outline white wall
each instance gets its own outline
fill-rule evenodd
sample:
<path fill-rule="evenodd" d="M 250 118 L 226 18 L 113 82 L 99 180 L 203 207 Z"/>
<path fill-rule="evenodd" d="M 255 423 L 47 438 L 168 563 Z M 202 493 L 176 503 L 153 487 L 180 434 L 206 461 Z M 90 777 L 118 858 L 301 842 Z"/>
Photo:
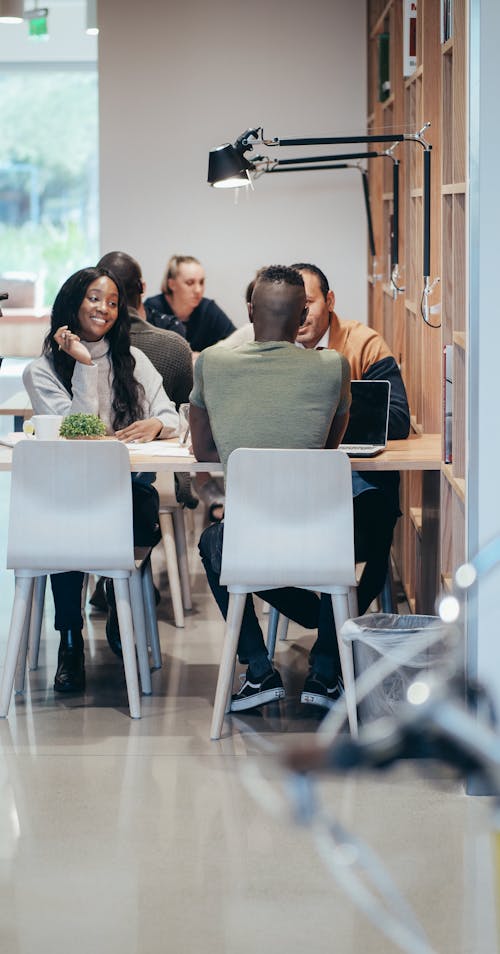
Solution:
<path fill-rule="evenodd" d="M 266 136 L 286 138 L 358 134 L 366 129 L 366 33 L 364 0 L 255 0 L 251 3 L 240 0 L 195 0 L 181 4 L 168 0 L 101 0 L 99 11 L 100 138 L 101 174 L 101 252 L 120 248 L 138 257 L 151 294 L 158 292 L 165 264 L 171 253 L 193 254 L 201 260 L 207 271 L 207 296 L 214 297 L 238 325 L 246 320 L 242 293 L 258 266 L 307 259 L 322 266 L 336 291 L 339 314 L 366 321 L 366 226 L 360 175 L 356 170 L 265 176 L 256 182 L 254 192 L 235 200 L 233 191 L 211 189 L 206 183 L 209 148 L 234 139 L 249 126 L 263 126 Z M 282 158 L 294 156 L 292 149 L 282 149 Z"/>

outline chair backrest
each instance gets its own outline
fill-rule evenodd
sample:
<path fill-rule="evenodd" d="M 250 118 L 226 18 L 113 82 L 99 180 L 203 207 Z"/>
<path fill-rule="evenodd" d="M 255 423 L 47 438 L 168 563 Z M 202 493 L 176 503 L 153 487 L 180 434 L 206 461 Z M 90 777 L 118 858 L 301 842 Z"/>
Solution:
<path fill-rule="evenodd" d="M 15 569 L 65 570 L 102 569 L 134 569 L 131 477 L 129 455 L 126 447 L 118 441 L 48 441 L 26 440 L 18 443 L 13 450 L 7 560 L 7 567 Z"/>
<path fill-rule="evenodd" d="M 321 589 L 321 585 L 355 586 L 355 575 L 351 467 L 347 455 L 341 451 L 320 450 L 254 449 L 240 448 L 230 453 L 227 471 L 221 582 L 227 585 L 256 583 L 254 589 L 271 584 L 277 586 L 293 585 Z"/>

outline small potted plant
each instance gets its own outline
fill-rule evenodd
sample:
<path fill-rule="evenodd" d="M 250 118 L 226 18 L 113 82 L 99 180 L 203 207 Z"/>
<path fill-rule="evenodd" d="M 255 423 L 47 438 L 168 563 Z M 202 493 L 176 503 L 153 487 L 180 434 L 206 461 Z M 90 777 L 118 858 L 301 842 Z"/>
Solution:
<path fill-rule="evenodd" d="M 71 440 L 80 439 L 100 439 L 104 437 L 106 433 L 106 428 L 104 423 L 97 415 L 89 414 L 79 413 L 69 415 L 63 419 L 60 429 L 60 437 Z"/>

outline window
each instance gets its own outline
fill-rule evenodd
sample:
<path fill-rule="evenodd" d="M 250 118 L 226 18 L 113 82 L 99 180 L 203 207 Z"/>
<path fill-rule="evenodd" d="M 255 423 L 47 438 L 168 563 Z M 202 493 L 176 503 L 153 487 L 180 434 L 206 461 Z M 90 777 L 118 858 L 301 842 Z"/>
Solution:
<path fill-rule="evenodd" d="M 0 275 L 12 272 L 36 274 L 39 283 L 43 283 L 43 303 L 50 305 L 63 281 L 78 268 L 95 263 L 98 257 L 98 108 L 97 69 L 76 66 L 70 69 L 22 68 L 0 72 L 0 100 L 2 104 L 2 122 L 0 134 Z"/>

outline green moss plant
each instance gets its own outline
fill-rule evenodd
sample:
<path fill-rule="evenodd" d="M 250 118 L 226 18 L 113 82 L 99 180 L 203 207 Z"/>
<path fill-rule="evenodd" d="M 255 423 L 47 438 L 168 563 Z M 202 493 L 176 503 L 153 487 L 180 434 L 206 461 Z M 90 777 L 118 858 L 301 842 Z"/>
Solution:
<path fill-rule="evenodd" d="M 104 422 L 96 415 L 79 413 L 81 414 L 71 414 L 64 418 L 60 428 L 60 436 L 67 439 L 96 438 L 105 436 L 106 432 L 106 428 Z"/>

